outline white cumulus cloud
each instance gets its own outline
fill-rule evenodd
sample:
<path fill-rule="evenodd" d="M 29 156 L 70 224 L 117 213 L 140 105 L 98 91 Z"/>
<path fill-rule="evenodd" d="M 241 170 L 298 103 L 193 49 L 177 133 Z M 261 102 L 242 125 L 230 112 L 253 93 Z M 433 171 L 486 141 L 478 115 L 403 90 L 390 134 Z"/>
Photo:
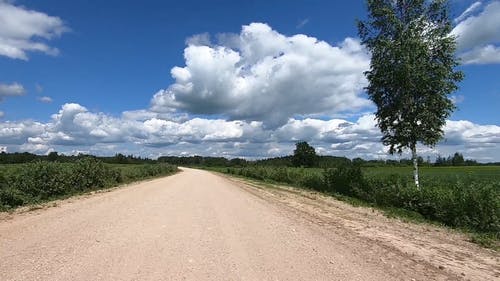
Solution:
<path fill-rule="evenodd" d="M 482 5 L 483 4 L 479 1 L 477 1 L 470 5 L 461 15 L 454 19 L 454 22 L 458 23 L 465 19 L 472 13 L 479 9 Z"/>
<path fill-rule="evenodd" d="M 16 122 L 10 121 L 0 122 L 0 143 L 4 145 L 9 144 L 21 144 L 26 143 L 29 137 L 31 137 L 43 134 L 47 128 L 46 124 L 29 120 Z"/>
<path fill-rule="evenodd" d="M 51 55 L 58 55 L 58 49 L 50 46 L 45 42 L 59 36 L 68 30 L 64 23 L 60 18 L 51 16 L 41 12 L 27 9 L 21 6 L 17 6 L 5 1 L 0 1 L 0 55 L 15 59 L 28 60 L 27 52 L 36 51 Z"/>
<path fill-rule="evenodd" d="M 4 97 L 11 96 L 20 96 L 24 95 L 26 91 L 25 90 L 23 86 L 23 85 L 13 82 L 15 83 L 8 84 L 4 84 L 0 83 L 0 101 L 2 101 Z"/>
<path fill-rule="evenodd" d="M 500 1 L 491 1 L 478 15 L 470 15 L 482 5 L 475 3 L 466 10 L 458 19 L 459 22 L 452 31 L 452 35 L 457 36 L 457 44 L 459 55 L 465 64 L 481 64 L 500 63 Z"/>
<path fill-rule="evenodd" d="M 41 96 L 43 97 L 38 97 L 38 101 L 42 102 L 43 103 L 52 103 L 53 99 L 51 97 L 45 96 Z"/>
<path fill-rule="evenodd" d="M 91 112 L 83 106 L 75 103 L 70 103 L 62 106 L 60 110 L 46 123 L 29 120 L 0 122 L 0 146 L 6 147 L 11 151 L 26 151 L 40 153 L 55 151 L 66 153 L 87 152 L 102 155 L 113 155 L 117 153 L 133 154 L 151 157 L 163 155 L 201 155 L 256 158 L 290 155 L 293 151 L 295 141 L 308 141 L 323 155 L 347 156 L 351 158 L 360 157 L 367 159 L 389 159 L 388 149 L 380 143 L 381 133 L 377 127 L 374 114 L 364 114 L 354 121 L 342 119 L 333 119 L 325 120 L 314 118 L 297 119 L 291 118 L 284 124 L 274 129 L 266 128 L 261 121 L 249 121 L 200 118 L 177 118 L 143 110 L 124 112 L 119 118 L 100 112 Z M 448 120 L 444 129 L 445 137 L 435 148 L 418 147 L 420 155 L 434 157 L 440 154 L 446 156 L 458 151 L 468 158 L 484 161 L 500 161 L 500 125 L 482 125 L 464 120 L 454 121 Z M 408 153 L 401 157 L 410 157 Z"/>
<path fill-rule="evenodd" d="M 469 51 L 461 53 L 462 62 L 465 64 L 481 64 L 500 63 L 500 48 L 493 45 L 488 45 L 484 46 L 477 47 Z"/>
<path fill-rule="evenodd" d="M 158 112 L 186 112 L 194 114 L 221 115 L 233 120 L 262 121 L 266 127 L 275 128 L 286 123 L 288 119 L 297 116 L 309 117 L 317 115 L 329 115 L 344 112 L 354 112 L 372 104 L 360 95 L 366 83 L 363 73 L 369 66 L 369 56 L 361 46 L 358 40 L 350 38 L 345 39 L 339 46 L 333 46 L 325 42 L 302 34 L 287 36 L 281 34 L 262 23 L 253 23 L 243 27 L 239 35 L 224 35 L 219 45 L 202 45 L 199 41 L 207 41 L 206 37 L 189 40 L 184 55 L 186 66 L 172 68 L 171 73 L 176 83 L 155 94 L 151 102 L 151 110 Z"/>

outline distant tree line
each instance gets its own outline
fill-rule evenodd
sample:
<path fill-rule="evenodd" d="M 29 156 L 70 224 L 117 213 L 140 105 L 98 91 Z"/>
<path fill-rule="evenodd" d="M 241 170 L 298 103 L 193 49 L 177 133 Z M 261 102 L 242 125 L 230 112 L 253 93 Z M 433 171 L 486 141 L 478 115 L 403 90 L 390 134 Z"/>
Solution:
<path fill-rule="evenodd" d="M 477 161 L 469 159 L 464 159 L 463 155 L 460 153 L 456 152 L 453 156 L 448 156 L 447 158 L 439 156 L 437 157 L 435 162 L 434 165 L 437 166 L 471 166 L 478 165 Z"/>
<path fill-rule="evenodd" d="M 106 156 L 95 156 L 84 154 L 72 155 L 68 155 L 60 154 L 57 152 L 51 152 L 46 155 L 38 155 L 26 152 L 20 153 L 16 152 L 14 153 L 0 153 L 0 164 L 18 164 L 32 162 L 38 160 L 53 162 L 67 163 L 74 162 L 78 160 L 90 157 L 100 160 L 105 163 L 112 164 L 138 164 L 155 163 L 158 161 L 147 158 L 144 158 L 139 156 L 127 155 L 127 156 L 119 153 L 114 156 L 104 157 Z"/>
<path fill-rule="evenodd" d="M 349 159 L 345 157 L 317 155 L 314 148 L 306 142 L 298 142 L 293 155 L 262 159 L 252 161 L 239 158 L 228 159 L 223 157 L 185 156 L 180 157 L 176 156 L 165 156 L 159 157 L 157 161 L 180 166 L 229 167 L 263 166 L 286 167 L 324 168 L 332 168 L 344 166 L 346 164 L 354 164 L 358 166 L 365 167 L 396 166 L 413 166 L 413 159 L 405 159 L 395 160 L 391 159 L 385 160 L 367 160 L 360 158 Z M 424 166 L 466 166 L 489 165 L 500 165 L 500 162 L 492 163 L 478 163 L 477 161 L 469 159 L 465 160 L 462 154 L 457 152 L 452 156 L 444 157 L 438 156 L 433 164 L 428 157 L 425 161 L 421 156 L 417 158 L 419 165 Z"/>
<path fill-rule="evenodd" d="M 27 163 L 36 160 L 43 160 L 53 162 L 74 162 L 78 160 L 89 156 L 100 160 L 105 163 L 112 164 L 126 164 L 167 163 L 179 166 L 230 167 L 263 166 L 288 167 L 325 168 L 339 167 L 348 164 L 354 164 L 363 167 L 398 166 L 409 166 L 413 165 L 412 160 L 408 159 L 392 160 L 394 159 L 382 160 L 367 160 L 359 158 L 350 159 L 346 157 L 317 155 L 314 148 L 306 142 L 298 142 L 293 155 L 284 156 L 257 160 L 248 160 L 240 158 L 228 159 L 224 157 L 196 156 L 162 156 L 155 160 L 138 156 L 118 154 L 108 157 L 85 155 L 87 154 L 69 155 L 60 154 L 56 152 L 52 152 L 47 155 L 38 155 L 26 152 L 20 153 L 0 153 L 0 164 L 12 164 Z M 461 153 L 456 152 L 455 154 L 447 157 L 438 156 L 433 164 L 428 157 L 425 161 L 422 157 L 418 157 L 418 163 L 422 166 L 465 166 L 488 165 L 500 165 L 500 162 L 490 163 L 479 163 L 475 160 L 465 159 Z"/>
<path fill-rule="evenodd" d="M 179 166 L 195 166 L 218 167 L 243 166 L 247 166 L 248 162 L 247 160 L 239 158 L 228 159 L 223 157 L 216 157 L 194 156 L 162 156 L 157 159 L 158 162 L 171 164 Z"/>

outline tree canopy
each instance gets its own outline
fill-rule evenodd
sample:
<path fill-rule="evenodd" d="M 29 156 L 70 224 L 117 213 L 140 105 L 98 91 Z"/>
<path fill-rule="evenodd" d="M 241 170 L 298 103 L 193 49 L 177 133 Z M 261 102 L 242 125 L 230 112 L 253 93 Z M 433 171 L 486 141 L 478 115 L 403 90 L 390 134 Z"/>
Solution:
<path fill-rule="evenodd" d="M 448 15 L 447 0 L 367 0 L 368 16 L 367 21 L 358 21 L 358 30 L 363 43 L 372 55 L 370 69 L 365 72 L 369 84 L 366 88 L 369 98 L 377 105 L 376 117 L 378 125 L 381 130 L 383 143 L 389 146 L 391 155 L 396 152 L 400 153 L 406 148 L 411 149 L 413 159 L 417 159 L 416 150 L 417 142 L 432 147 L 443 137 L 443 126 L 455 107 L 449 95 L 457 89 L 457 83 L 463 79 L 463 73 L 454 69 L 460 64 L 455 57 L 456 41 L 450 33 L 452 28 Z"/>
<path fill-rule="evenodd" d="M 296 148 L 293 155 L 292 162 L 294 166 L 299 167 L 314 167 L 316 163 L 317 159 L 317 156 L 314 147 L 310 146 L 307 142 L 303 141 L 304 142 L 300 142 L 296 143 Z"/>

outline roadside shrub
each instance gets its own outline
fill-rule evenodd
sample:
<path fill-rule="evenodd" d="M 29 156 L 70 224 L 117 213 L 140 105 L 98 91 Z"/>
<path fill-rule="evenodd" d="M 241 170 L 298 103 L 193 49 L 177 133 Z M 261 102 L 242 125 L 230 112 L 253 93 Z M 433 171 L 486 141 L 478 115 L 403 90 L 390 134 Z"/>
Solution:
<path fill-rule="evenodd" d="M 68 169 L 61 164 L 56 162 L 37 161 L 30 163 L 24 164 L 19 173 L 12 176 L 15 178 L 10 181 L 11 188 L 18 190 L 31 197 L 35 201 L 44 200 L 56 196 L 65 194 L 69 184 Z"/>
<path fill-rule="evenodd" d="M 326 191 L 340 194 L 350 196 L 354 196 L 358 194 L 363 190 L 363 186 L 365 185 L 365 181 L 360 167 L 356 165 L 346 164 L 348 165 L 342 165 L 335 169 L 329 169 L 325 170 L 324 174 L 324 178 Z"/>
<path fill-rule="evenodd" d="M 393 207 L 401 208 L 421 214 L 424 218 L 440 222 L 448 226 L 468 228 L 486 232 L 500 232 L 500 183 L 492 183 L 489 184 L 470 182 L 466 184 L 459 181 L 453 184 L 442 185 L 439 182 L 431 186 L 425 186 L 420 190 L 410 183 L 401 181 L 396 177 L 392 177 L 386 181 L 378 180 L 373 180 L 369 183 L 374 191 L 374 203 L 380 206 Z"/>
<path fill-rule="evenodd" d="M 470 223 L 474 228 L 500 233 L 500 183 L 496 182 L 497 183 L 475 185 L 474 183 L 467 192 L 467 200 L 468 204 L 464 204 L 464 210 L 468 217 L 472 214 L 476 214 Z"/>
<path fill-rule="evenodd" d="M 250 166 L 242 168 L 233 167 L 220 170 L 227 173 L 260 180 L 266 180 L 283 183 L 327 193 L 334 193 L 357 198 L 382 207 L 396 208 L 420 215 L 424 218 L 442 223 L 449 226 L 468 228 L 483 232 L 500 233 L 500 182 L 486 182 L 480 179 L 469 177 L 443 178 L 438 176 L 426 179 L 421 191 L 414 185 L 411 178 L 405 175 L 393 175 L 381 174 L 365 176 L 359 166 L 347 163 L 336 168 L 324 170 L 303 168 Z"/>
<path fill-rule="evenodd" d="M 7 177 L 4 173 L 4 172 L 0 170 L 0 191 L 4 189 L 5 187 L 6 189 L 8 185 L 7 181 Z"/>
<path fill-rule="evenodd" d="M 82 159 L 77 160 L 73 165 L 71 173 L 69 174 L 70 180 L 70 184 L 73 189 L 80 192 L 92 189 L 98 189 L 106 187 L 118 182 L 111 172 L 111 170 L 109 167 L 105 166 L 103 162 L 91 157 L 87 157 Z"/>
<path fill-rule="evenodd" d="M 447 188 L 436 186 L 422 190 L 421 197 L 421 201 L 416 210 L 425 217 L 434 220 L 442 222 L 447 225 L 459 227 L 465 227 L 485 231 L 500 232 L 500 184 L 496 183 L 484 184 L 470 183 L 466 185 L 459 182 L 453 186 Z"/>
<path fill-rule="evenodd" d="M 323 174 L 311 173 L 307 173 L 307 170 L 302 176 L 298 182 L 299 186 L 302 186 L 313 190 L 320 191 L 324 189 L 325 183 Z"/>
<path fill-rule="evenodd" d="M 164 163 L 158 164 L 152 164 L 134 165 L 124 166 L 117 169 L 111 171 L 110 177 L 115 178 L 117 183 L 124 182 L 128 182 L 156 176 L 169 174 L 177 171 L 177 167 L 175 166 Z"/>
<path fill-rule="evenodd" d="M 16 206 L 24 204 L 25 198 L 24 194 L 20 191 L 16 189 L 9 187 L 8 178 L 1 170 L 0 172 L 0 211 L 3 210 L 10 208 L 12 206 Z"/>
<path fill-rule="evenodd" d="M 27 198 L 25 194 L 19 190 L 13 188 L 7 187 L 4 187 L 0 188 L 0 211 L 2 210 L 6 210 L 13 207 L 18 206 L 20 206 L 28 202 Z"/>
<path fill-rule="evenodd" d="M 167 164 L 156 164 L 134 165 L 112 166 L 105 164 L 101 161 L 92 157 L 89 157 L 80 159 L 73 163 L 63 163 L 42 161 L 38 161 L 21 165 L 10 174 L 6 175 L 0 170 L 0 211 L 30 203 L 36 203 L 64 196 L 110 187 L 125 181 L 132 181 L 162 175 L 166 175 L 177 171 L 177 167 Z"/>

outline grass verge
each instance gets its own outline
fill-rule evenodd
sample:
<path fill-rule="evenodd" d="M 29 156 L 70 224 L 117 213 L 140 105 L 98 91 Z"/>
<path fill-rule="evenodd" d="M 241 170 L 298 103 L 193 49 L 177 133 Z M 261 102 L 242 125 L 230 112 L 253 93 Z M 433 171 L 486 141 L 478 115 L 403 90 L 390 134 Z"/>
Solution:
<path fill-rule="evenodd" d="M 477 244 L 483 247 L 491 249 L 495 251 L 500 251 L 500 237 L 499 233 L 491 232 L 478 232 L 473 229 L 467 228 L 461 228 L 451 227 L 437 221 L 428 219 L 417 212 L 401 208 L 385 206 L 380 206 L 373 203 L 367 202 L 358 198 L 352 197 L 337 193 L 326 192 L 322 192 L 298 185 L 286 183 L 286 185 L 303 190 L 308 190 L 320 193 L 334 198 L 338 200 L 349 204 L 356 207 L 365 207 L 377 209 L 383 213 L 386 217 L 399 219 L 404 222 L 422 224 L 428 224 L 433 226 L 442 227 L 463 233 L 469 237 L 469 241 Z M 224 169 L 212 168 L 201 168 L 203 169 L 222 174 L 232 177 L 242 179 L 251 184 L 252 187 L 261 188 L 283 189 L 278 186 L 283 186 L 284 183 L 282 183 L 267 179 L 257 179 L 236 174 L 232 174 L 226 173 Z"/>
<path fill-rule="evenodd" d="M 31 206 L 35 207 L 39 204 L 83 194 L 105 190 L 125 184 L 142 180 L 171 175 L 179 170 L 176 166 L 165 164 L 150 164 L 111 166 L 93 158 L 84 158 L 72 163 L 65 163 L 40 161 L 9 167 L 2 166 L 0 170 L 0 211 L 6 211 L 23 206 Z"/>

